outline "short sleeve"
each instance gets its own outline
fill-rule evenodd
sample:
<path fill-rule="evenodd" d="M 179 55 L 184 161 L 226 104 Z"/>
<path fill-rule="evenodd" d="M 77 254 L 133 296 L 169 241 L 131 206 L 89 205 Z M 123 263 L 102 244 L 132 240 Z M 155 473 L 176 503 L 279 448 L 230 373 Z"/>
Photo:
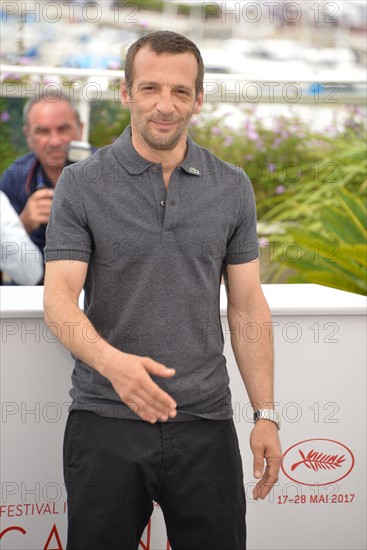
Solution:
<path fill-rule="evenodd" d="M 236 226 L 227 244 L 226 254 L 224 260 L 224 264 L 237 264 L 246 263 L 257 259 L 259 255 L 258 248 L 257 225 L 257 220 L 255 198 L 253 188 L 251 182 L 244 172 L 239 192 L 239 198 L 240 206 Z"/>
<path fill-rule="evenodd" d="M 93 238 L 88 225 L 84 203 L 75 180 L 73 166 L 65 167 L 56 185 L 50 217 L 46 232 L 46 245 L 44 249 L 45 262 L 61 260 L 80 261 L 89 263 L 93 250 Z"/>

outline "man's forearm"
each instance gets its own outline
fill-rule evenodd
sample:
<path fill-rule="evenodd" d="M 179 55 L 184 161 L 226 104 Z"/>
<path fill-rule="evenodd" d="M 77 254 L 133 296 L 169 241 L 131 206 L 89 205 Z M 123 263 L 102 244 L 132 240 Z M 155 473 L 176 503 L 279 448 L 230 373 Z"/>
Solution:
<path fill-rule="evenodd" d="M 247 390 L 247 392 L 254 409 L 273 408 L 274 404 L 274 359 L 271 314 L 265 299 L 261 304 L 245 310 L 241 310 L 232 305 L 228 304 L 228 320 L 231 332 L 231 342 L 236 361 Z"/>
<path fill-rule="evenodd" d="M 112 359 L 115 354 L 121 353 L 102 338 L 84 313 L 73 301 L 70 297 L 60 295 L 49 299 L 45 298 L 45 320 L 50 329 L 64 346 L 85 363 L 103 374 L 107 365 Z"/>

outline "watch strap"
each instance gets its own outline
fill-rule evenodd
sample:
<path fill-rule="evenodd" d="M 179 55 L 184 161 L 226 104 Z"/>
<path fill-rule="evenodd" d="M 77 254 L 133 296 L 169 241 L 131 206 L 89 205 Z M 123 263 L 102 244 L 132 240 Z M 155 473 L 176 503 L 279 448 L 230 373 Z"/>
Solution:
<path fill-rule="evenodd" d="M 257 419 L 264 419 L 269 420 L 273 422 L 277 425 L 278 429 L 280 429 L 280 414 L 278 411 L 271 409 L 259 409 L 254 412 L 254 419 L 255 423 Z"/>

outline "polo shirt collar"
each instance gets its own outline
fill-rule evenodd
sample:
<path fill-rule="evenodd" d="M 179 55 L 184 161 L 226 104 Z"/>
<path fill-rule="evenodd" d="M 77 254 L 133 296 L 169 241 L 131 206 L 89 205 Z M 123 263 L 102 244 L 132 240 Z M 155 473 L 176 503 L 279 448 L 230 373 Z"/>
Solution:
<path fill-rule="evenodd" d="M 187 141 L 187 152 L 186 156 L 184 160 L 181 164 L 181 168 L 191 175 L 196 176 L 202 176 L 202 164 L 201 160 L 200 149 L 194 142 L 190 136 L 188 136 Z"/>
<path fill-rule="evenodd" d="M 134 175 L 143 173 L 148 168 L 156 163 L 144 159 L 135 149 L 132 144 L 131 137 L 131 128 L 129 125 L 117 140 L 112 145 L 113 152 L 120 163 L 129 173 Z M 201 162 L 200 149 L 194 142 L 190 136 L 188 136 L 187 143 L 187 154 L 180 166 L 184 170 L 189 174 L 195 176 L 201 176 L 202 169 Z"/>
<path fill-rule="evenodd" d="M 154 163 L 143 158 L 135 149 L 132 144 L 131 137 L 131 128 L 129 125 L 117 140 L 112 145 L 113 152 L 120 163 L 130 174 L 134 175 L 143 173 L 146 169 L 155 164 Z"/>

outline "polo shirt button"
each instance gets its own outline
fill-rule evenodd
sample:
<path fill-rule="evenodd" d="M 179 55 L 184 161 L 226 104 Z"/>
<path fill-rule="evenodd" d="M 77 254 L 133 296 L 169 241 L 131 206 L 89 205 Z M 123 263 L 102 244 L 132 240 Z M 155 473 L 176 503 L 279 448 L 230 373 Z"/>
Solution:
<path fill-rule="evenodd" d="M 166 204 L 164 200 L 163 199 L 160 203 L 161 206 L 164 207 L 165 207 Z"/>
<path fill-rule="evenodd" d="M 154 173 L 158 172 L 158 168 L 154 167 L 152 169 L 153 174 Z"/>

